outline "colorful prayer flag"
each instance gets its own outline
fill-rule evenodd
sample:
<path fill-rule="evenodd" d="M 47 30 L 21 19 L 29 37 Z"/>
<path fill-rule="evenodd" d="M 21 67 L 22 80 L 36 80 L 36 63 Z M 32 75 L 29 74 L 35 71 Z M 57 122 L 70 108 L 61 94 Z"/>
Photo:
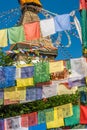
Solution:
<path fill-rule="evenodd" d="M 61 109 L 63 114 L 63 118 L 69 117 L 73 115 L 73 113 L 72 104 L 70 103 L 56 107 L 53 108 L 56 110 L 57 110 Z"/>
<path fill-rule="evenodd" d="M 64 119 L 65 123 L 65 126 L 70 126 L 74 125 L 79 124 L 80 120 L 80 109 L 78 105 L 74 105 L 73 108 L 73 115 Z"/>
<path fill-rule="evenodd" d="M 42 36 L 45 37 L 50 35 L 56 33 L 55 29 L 54 20 L 53 18 L 48 18 L 50 19 L 40 20 L 40 25 Z M 50 23 L 51 26 L 49 26 Z"/>
<path fill-rule="evenodd" d="M 80 124 L 87 124 L 87 106 L 81 105 L 80 106 Z"/>
<path fill-rule="evenodd" d="M 15 44 L 20 42 L 24 42 L 25 40 L 24 31 L 23 26 L 16 26 L 18 27 L 13 27 L 8 29 L 8 35 L 10 42 L 10 44 Z"/>
<path fill-rule="evenodd" d="M 7 35 L 7 29 L 2 29 L 4 30 L 0 30 L 0 47 L 4 47 L 8 46 Z"/>
<path fill-rule="evenodd" d="M 80 0 L 80 10 L 85 9 L 87 10 L 87 1 L 85 0 Z"/>
<path fill-rule="evenodd" d="M 55 108 L 54 111 L 54 121 L 51 121 L 47 123 L 47 129 L 53 128 L 57 128 L 63 126 L 64 126 L 64 122 L 63 117 L 62 109 L 59 109 L 58 112 Z"/>
<path fill-rule="evenodd" d="M 72 29 L 71 28 L 70 19 L 70 15 L 68 14 L 64 14 L 62 15 L 57 15 L 54 17 L 55 31 L 58 32 L 68 30 Z"/>
<path fill-rule="evenodd" d="M 46 130 L 46 124 L 44 122 L 43 124 L 39 124 L 34 126 L 30 126 L 28 130 Z"/>
<path fill-rule="evenodd" d="M 34 22 L 32 23 L 24 24 L 24 30 L 25 36 L 27 41 L 32 40 L 36 40 L 40 38 L 40 27 L 39 22 Z"/>

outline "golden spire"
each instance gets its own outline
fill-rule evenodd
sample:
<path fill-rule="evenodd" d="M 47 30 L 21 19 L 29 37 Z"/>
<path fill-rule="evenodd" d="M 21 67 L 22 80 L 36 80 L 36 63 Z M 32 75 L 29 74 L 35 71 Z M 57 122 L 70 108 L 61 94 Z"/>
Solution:
<path fill-rule="evenodd" d="M 40 6 L 42 6 L 40 2 L 40 0 L 20 0 L 21 5 L 28 4 L 32 4 L 30 3 Z"/>

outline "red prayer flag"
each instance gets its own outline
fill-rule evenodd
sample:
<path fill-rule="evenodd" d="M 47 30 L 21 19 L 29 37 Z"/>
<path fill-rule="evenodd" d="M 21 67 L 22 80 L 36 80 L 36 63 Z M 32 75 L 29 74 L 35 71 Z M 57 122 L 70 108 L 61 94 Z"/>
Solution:
<path fill-rule="evenodd" d="M 85 106 L 81 105 L 80 108 L 80 124 L 87 124 L 87 106 Z"/>
<path fill-rule="evenodd" d="M 28 116 L 28 124 L 29 126 L 33 126 L 38 124 L 38 117 L 37 112 L 32 112 L 34 113 L 30 113 Z"/>
<path fill-rule="evenodd" d="M 26 39 L 27 40 L 35 40 L 40 38 L 40 23 L 38 22 L 34 22 L 32 23 L 24 24 L 24 31 Z"/>
<path fill-rule="evenodd" d="M 85 9 L 87 9 L 87 0 L 80 0 L 80 10 Z"/>
<path fill-rule="evenodd" d="M 14 101 L 10 101 L 9 99 L 5 99 L 4 101 L 4 105 L 14 104 L 18 104 L 20 102 L 16 100 Z"/>
<path fill-rule="evenodd" d="M 25 114 L 21 116 L 21 125 L 22 127 L 26 127 L 27 129 L 28 125 L 28 114 Z"/>

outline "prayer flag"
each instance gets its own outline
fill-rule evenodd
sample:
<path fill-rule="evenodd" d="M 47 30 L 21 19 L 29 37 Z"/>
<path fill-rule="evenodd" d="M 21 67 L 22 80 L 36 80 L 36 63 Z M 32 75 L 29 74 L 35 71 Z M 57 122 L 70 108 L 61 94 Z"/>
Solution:
<path fill-rule="evenodd" d="M 55 29 L 56 32 L 68 30 L 72 29 L 71 28 L 70 19 L 70 15 L 68 14 L 64 14 L 62 15 L 57 15 L 54 17 Z"/>
<path fill-rule="evenodd" d="M 10 44 L 15 44 L 16 43 L 25 41 L 24 30 L 23 31 L 23 26 L 16 26 L 18 27 L 13 27 L 8 29 L 8 35 L 10 42 Z"/>
<path fill-rule="evenodd" d="M 50 35 L 56 33 L 55 29 L 54 20 L 53 18 L 49 18 L 51 19 L 41 20 L 40 19 L 40 24 L 42 36 L 45 37 Z M 52 26 L 49 26 L 50 25 Z"/>
<path fill-rule="evenodd" d="M 80 109 L 78 105 L 74 105 L 76 106 L 73 106 L 73 115 L 64 119 L 65 121 L 65 126 L 70 126 L 74 125 L 79 124 L 80 120 Z"/>
<path fill-rule="evenodd" d="M 32 23 L 24 24 L 24 31 L 27 42 L 29 40 L 35 40 L 40 38 L 40 27 L 39 22 L 34 22 Z"/>
<path fill-rule="evenodd" d="M 8 46 L 7 35 L 7 29 L 2 29 L 4 30 L 0 30 L 0 47 L 4 47 Z"/>

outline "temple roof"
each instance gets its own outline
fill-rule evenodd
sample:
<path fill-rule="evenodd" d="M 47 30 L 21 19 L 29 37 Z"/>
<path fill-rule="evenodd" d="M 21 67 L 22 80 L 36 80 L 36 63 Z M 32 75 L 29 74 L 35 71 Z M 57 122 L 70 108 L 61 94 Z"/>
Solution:
<path fill-rule="evenodd" d="M 50 56 L 54 55 L 52 56 L 57 56 L 57 52 L 58 54 L 57 49 L 57 48 L 52 45 L 51 39 L 46 38 L 42 38 L 38 41 L 39 40 L 35 40 L 31 42 L 32 41 L 28 42 L 30 41 L 26 42 L 23 42 L 17 43 L 11 46 L 10 49 L 12 51 L 22 49 L 28 49 L 28 52 L 30 49 L 30 52 L 35 52 L 36 49 L 40 54 L 47 55 L 52 55 Z"/>

